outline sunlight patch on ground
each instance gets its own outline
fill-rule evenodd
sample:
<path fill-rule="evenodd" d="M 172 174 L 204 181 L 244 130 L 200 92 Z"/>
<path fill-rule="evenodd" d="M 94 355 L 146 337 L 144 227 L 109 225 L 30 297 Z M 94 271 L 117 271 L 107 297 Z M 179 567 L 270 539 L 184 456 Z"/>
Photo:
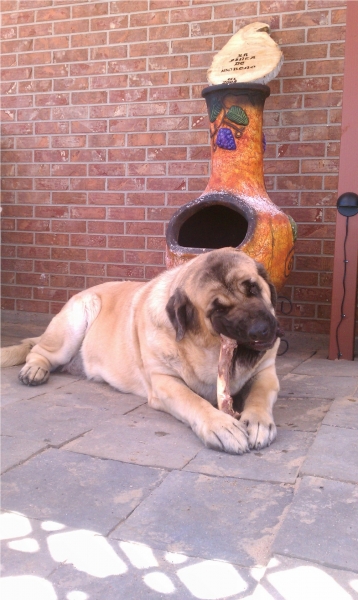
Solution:
<path fill-rule="evenodd" d="M 3 540 L 13 538 L 23 537 L 27 535 L 32 532 L 32 528 L 29 519 L 20 513 L 4 513 L 0 515 L 0 531 L 1 529 L 0 539 Z"/>
<path fill-rule="evenodd" d="M 0 580 L 0 584 L 1 600 L 57 600 L 57 596 L 51 583 L 44 579 L 36 576 L 25 575 L 21 576 L 15 576 L 5 577 Z"/>
<path fill-rule="evenodd" d="M 258 587 L 253 598 L 256 600 L 274 600 L 277 596 L 277 591 L 283 600 L 316 600 L 319 598 L 331 598 L 335 600 L 353 600 L 353 596 L 345 591 L 330 575 L 318 567 L 309 565 L 282 570 L 272 573 L 267 573 L 266 578 L 269 584 L 268 587 L 265 581 Z"/>
<path fill-rule="evenodd" d="M 235 595 L 244 592 L 248 587 L 246 583 L 231 564 L 217 561 L 206 561 L 178 569 L 177 575 L 182 582 L 197 599 L 204 600 L 217 600 Z"/>
<path fill-rule="evenodd" d="M 168 576 L 161 572 L 152 572 L 145 575 L 143 579 L 146 585 L 155 591 L 160 593 L 169 594 L 174 592 L 175 588 Z"/>
<path fill-rule="evenodd" d="M 152 549 L 148 546 L 144 544 L 137 543 L 131 542 L 125 542 L 123 541 L 118 543 L 120 547 L 130 561 L 132 565 L 138 569 L 145 569 L 158 566 L 158 562 L 155 557 Z"/>
<path fill-rule="evenodd" d="M 34 553 L 39 551 L 40 547 L 36 539 L 32 538 L 25 538 L 25 539 L 10 541 L 12 542 L 8 542 L 8 547 L 11 549 L 23 552 L 30 553 Z"/>
<path fill-rule="evenodd" d="M 68 532 L 50 535 L 47 540 L 50 553 L 53 559 L 59 563 L 64 562 L 72 564 L 77 569 L 95 577 L 102 578 L 108 577 L 114 575 L 120 575 L 124 573 L 128 570 L 125 564 L 116 553 L 105 538 L 94 532 L 83 530 L 77 530 Z"/>

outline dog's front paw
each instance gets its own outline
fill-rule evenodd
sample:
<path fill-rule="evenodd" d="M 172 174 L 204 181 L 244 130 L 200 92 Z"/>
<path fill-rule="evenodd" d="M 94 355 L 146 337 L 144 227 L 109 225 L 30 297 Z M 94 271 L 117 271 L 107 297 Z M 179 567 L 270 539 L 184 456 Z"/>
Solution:
<path fill-rule="evenodd" d="M 195 430 L 198 436 L 208 448 L 225 452 L 232 454 L 242 454 L 249 451 L 248 440 L 248 435 L 244 426 L 237 420 L 231 416 L 216 409 L 212 409 L 216 412 L 209 418 L 202 423 Z"/>
<path fill-rule="evenodd" d="M 243 411 L 239 422 L 245 427 L 248 437 L 248 444 L 250 449 L 260 449 L 270 445 L 275 439 L 277 434 L 277 430 L 272 415 L 264 411 L 260 412 L 248 409 Z"/>
<path fill-rule="evenodd" d="M 34 386 L 46 383 L 50 375 L 50 371 L 45 369 L 41 366 L 31 365 L 25 364 L 21 370 L 19 374 L 19 380 L 24 384 L 30 386 Z"/>

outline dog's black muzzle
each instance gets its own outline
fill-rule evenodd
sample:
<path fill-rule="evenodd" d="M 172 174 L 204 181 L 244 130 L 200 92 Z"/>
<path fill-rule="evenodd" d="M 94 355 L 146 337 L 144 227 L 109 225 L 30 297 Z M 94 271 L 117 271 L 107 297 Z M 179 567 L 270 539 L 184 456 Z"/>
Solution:
<path fill-rule="evenodd" d="M 238 345 L 242 345 L 251 349 L 259 351 L 264 351 L 272 348 L 278 337 L 282 337 L 282 332 L 276 319 L 269 311 L 263 310 L 259 310 L 253 315 L 248 312 L 235 317 L 235 314 L 222 314 L 217 311 L 211 316 L 211 320 L 214 330 L 218 333 L 237 341 Z"/>

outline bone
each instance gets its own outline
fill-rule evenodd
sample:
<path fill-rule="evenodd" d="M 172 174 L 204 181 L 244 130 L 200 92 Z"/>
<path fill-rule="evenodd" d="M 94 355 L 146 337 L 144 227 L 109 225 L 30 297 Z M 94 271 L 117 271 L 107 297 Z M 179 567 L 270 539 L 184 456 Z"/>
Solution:
<path fill-rule="evenodd" d="M 221 334 L 221 345 L 218 366 L 217 389 L 217 402 L 219 410 L 220 410 L 236 418 L 240 418 L 240 414 L 233 410 L 233 400 L 230 393 L 230 384 L 229 386 L 234 351 L 237 346 L 236 341 Z"/>

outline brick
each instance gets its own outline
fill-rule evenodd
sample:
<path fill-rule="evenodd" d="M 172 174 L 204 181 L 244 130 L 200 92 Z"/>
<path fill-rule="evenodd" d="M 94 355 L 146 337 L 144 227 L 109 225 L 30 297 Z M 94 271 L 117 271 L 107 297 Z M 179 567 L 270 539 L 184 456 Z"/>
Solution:
<path fill-rule="evenodd" d="M 186 22 L 182 24 L 174 25 L 166 25 L 155 27 L 151 27 L 149 30 L 149 41 L 161 40 L 179 38 L 189 38 L 189 26 Z"/>
<path fill-rule="evenodd" d="M 106 215 L 105 209 L 101 207 L 88 207 L 90 206 L 83 207 L 79 207 L 71 207 L 70 212 L 70 219 L 104 219 Z M 90 197 L 93 194 L 89 194 Z M 94 195 L 97 197 L 97 194 Z"/>
<path fill-rule="evenodd" d="M 52 82 L 49 78 L 48 80 L 24 81 L 18 83 L 18 90 L 20 94 L 30 92 L 48 92 L 52 91 Z"/>
<path fill-rule="evenodd" d="M 79 62 L 88 60 L 88 49 L 86 48 L 80 49 L 82 48 L 75 48 L 77 49 L 53 51 L 53 59 L 54 63 L 66 63 L 70 62 L 79 61 Z"/>
<path fill-rule="evenodd" d="M 287 46 L 281 49 L 284 51 L 285 60 L 289 61 L 294 60 L 301 60 L 322 58 L 326 58 L 328 54 L 328 44 L 302 44 L 304 45 L 291 46 Z"/>
<path fill-rule="evenodd" d="M 69 122 L 58 122 L 52 121 L 54 122 L 40 122 L 35 124 L 35 134 L 65 134 L 69 133 Z"/>
<path fill-rule="evenodd" d="M 85 47 L 98 46 L 102 45 L 107 44 L 107 32 L 99 32 L 95 33 L 92 32 L 88 33 L 84 33 L 72 35 L 71 40 L 71 48 L 81 47 Z"/>
<path fill-rule="evenodd" d="M 330 86 L 330 81 L 328 77 L 316 77 L 310 78 L 306 77 L 302 78 L 287 79 L 283 81 L 283 92 L 298 92 L 319 91 L 327 91 Z"/>
<path fill-rule="evenodd" d="M 17 107 L 15 108 L 23 108 L 33 106 L 33 95 L 23 95 L 21 96 L 2 96 L 2 109 Z"/>
<path fill-rule="evenodd" d="M 122 162 L 137 161 L 145 161 L 145 148 L 136 148 L 130 147 L 123 149 L 120 148 L 116 149 L 108 149 L 108 161 Z"/>
<path fill-rule="evenodd" d="M 158 250 L 165 251 L 166 247 L 166 239 L 163 237 L 148 237 L 147 240 L 147 246 L 148 250 Z"/>
<path fill-rule="evenodd" d="M 103 89 L 125 87 L 128 85 L 128 75 L 111 75 L 109 76 L 98 76 L 90 78 L 90 85 L 91 89 Z"/>
<path fill-rule="evenodd" d="M 312 61 L 307 62 L 306 69 L 307 75 L 334 74 L 339 73 L 343 73 L 344 61 L 340 59 L 334 59 L 336 60 Z"/>
<path fill-rule="evenodd" d="M 165 176 L 167 173 L 166 163 L 151 163 L 145 162 L 147 163 L 138 163 L 128 164 L 128 175 L 133 176 L 149 176 L 147 175 Z"/>
<path fill-rule="evenodd" d="M 137 205 L 138 206 L 157 206 L 164 205 L 165 201 L 165 194 L 145 192 L 145 193 L 138 192 L 134 193 L 129 191 L 126 198 L 126 204 L 129 206 Z"/>
<path fill-rule="evenodd" d="M 91 19 L 91 31 L 109 30 L 113 29 L 124 28 L 128 28 L 128 15 L 122 15 L 115 16 L 113 15 L 108 17 L 102 16 L 104 17 L 95 18 Z"/>
<path fill-rule="evenodd" d="M 86 263 L 82 262 L 77 263 L 72 261 L 70 264 L 70 273 L 72 274 L 91 275 L 95 275 L 99 276 L 101 275 L 105 275 L 105 264 Z M 76 252 L 82 252 L 82 250 L 77 249 Z M 84 249 L 83 252 L 87 252 Z"/>
<path fill-rule="evenodd" d="M 307 94 L 304 99 L 305 108 L 331 107 L 342 106 L 342 93 L 338 92 L 329 92 L 325 93 L 312 95 L 313 94 Z"/>
<path fill-rule="evenodd" d="M 54 204 L 85 204 L 87 197 L 85 193 L 78 192 L 78 193 L 62 191 L 63 192 L 53 192 L 52 197 Z"/>
<path fill-rule="evenodd" d="M 123 263 L 124 257 L 124 252 L 121 250 L 88 250 L 88 260 L 90 261 L 104 263 L 104 264 L 109 263 Z"/>
<path fill-rule="evenodd" d="M 35 189 L 42 190 L 64 190 L 69 189 L 69 182 L 67 178 L 56 178 L 51 177 L 47 178 L 43 178 L 35 179 Z"/>
<path fill-rule="evenodd" d="M 75 178 L 70 180 L 70 190 L 105 190 L 105 180 L 103 179 L 86 177 L 82 179 L 80 178 Z"/>
<path fill-rule="evenodd" d="M 123 119 L 109 120 L 109 132 L 133 132 L 146 131 L 147 127 L 147 121 L 145 118 L 139 119 L 140 118 L 134 119 L 127 119 L 121 118 Z"/>
<path fill-rule="evenodd" d="M 35 232 L 38 231 L 49 231 L 50 227 L 50 220 L 30 219 L 17 219 L 17 227 L 19 231 L 31 231 Z"/>
<path fill-rule="evenodd" d="M 109 103 L 120 103 L 124 102 L 126 103 L 137 102 L 142 102 L 147 100 L 148 94 L 148 90 L 145 88 L 137 88 L 139 89 L 119 90 L 109 90 Z"/>
<path fill-rule="evenodd" d="M 96 2 L 89 5 L 80 4 L 82 5 L 73 6 L 72 11 L 72 18 L 90 17 L 103 15 L 107 15 L 109 11 L 109 6 L 108 2 Z"/>
<path fill-rule="evenodd" d="M 51 117 L 51 109 L 47 108 L 33 108 L 29 109 L 17 110 L 17 116 L 19 121 L 36 121 L 49 120 Z"/>
<path fill-rule="evenodd" d="M 106 157 L 106 150 L 90 149 L 81 150 L 75 149 L 77 150 L 71 150 L 70 157 L 71 162 L 100 162 L 105 161 Z"/>
<path fill-rule="evenodd" d="M 87 90 L 89 87 L 89 79 L 86 77 L 76 77 L 78 78 L 55 79 L 53 83 L 54 87 L 53 86 L 54 91 L 68 91 Z"/>
<path fill-rule="evenodd" d="M 124 134 L 97 134 L 88 136 L 88 143 L 89 147 L 93 147 L 97 148 L 99 147 L 118 146 L 125 146 L 125 138 Z"/>
<path fill-rule="evenodd" d="M 203 37 L 222 34 L 233 34 L 233 24 L 232 20 L 225 20 L 215 21 L 210 20 L 205 22 L 193 23 L 190 24 L 190 29 L 191 37 Z M 181 36 L 172 36 L 175 37 L 188 37 L 183 35 Z"/>
<path fill-rule="evenodd" d="M 73 148 L 84 147 L 86 143 L 86 136 L 82 135 L 71 135 L 67 136 L 56 136 L 52 137 L 52 148 Z"/>
<path fill-rule="evenodd" d="M 35 208 L 35 216 L 43 218 L 68 218 L 69 214 L 69 210 L 68 207 L 48 206 L 40 206 Z"/>
<path fill-rule="evenodd" d="M 100 75 L 106 73 L 106 63 L 102 61 L 97 61 L 99 62 L 75 63 L 70 64 L 70 76 L 83 76 Z"/>
<path fill-rule="evenodd" d="M 119 235 L 124 234 L 124 224 L 122 223 L 108 221 L 104 222 L 95 220 L 97 221 L 92 221 L 88 222 L 88 233 L 114 234 Z"/>
<path fill-rule="evenodd" d="M 307 39 L 308 43 L 314 42 L 329 41 L 333 41 L 344 40 L 345 36 L 345 27 L 335 26 L 337 27 L 321 27 L 312 29 L 308 29 L 307 35 Z"/>
<path fill-rule="evenodd" d="M 85 286 L 85 281 L 84 277 L 72 275 L 64 275 L 58 274 L 60 275 L 55 275 L 51 276 L 50 281 L 50 285 L 57 287 L 70 287 L 79 289 L 83 289 Z"/>
<path fill-rule="evenodd" d="M 103 120 L 96 120 L 90 119 L 92 120 L 71 121 L 71 133 L 104 133 L 107 129 L 107 121 Z"/>
<path fill-rule="evenodd" d="M 36 162 L 67 162 L 69 158 L 69 150 L 34 150 L 34 157 Z"/>
<path fill-rule="evenodd" d="M 35 243 L 39 245 L 54 246 L 68 246 L 69 242 L 69 235 L 64 234 L 50 233 L 37 233 L 35 236 Z"/>
<path fill-rule="evenodd" d="M 129 48 L 129 56 L 132 58 L 145 56 L 160 55 L 165 55 L 169 54 L 169 42 L 165 42 L 159 41 L 161 42 L 151 42 L 145 43 L 131 44 Z"/>
<path fill-rule="evenodd" d="M 48 136 L 29 136 L 25 137 L 16 137 L 16 146 L 18 149 L 35 148 L 45 148 L 49 147 L 49 140 Z"/>
<path fill-rule="evenodd" d="M 73 92 L 71 96 L 72 102 L 74 104 L 103 104 L 107 102 L 107 91 L 85 91 L 83 92 Z"/>
<path fill-rule="evenodd" d="M 32 38 L 36 38 L 40 36 L 45 36 L 52 35 L 52 23 L 42 23 L 40 24 L 33 24 L 29 25 L 19 26 L 19 37 Z"/>
<path fill-rule="evenodd" d="M 39 204 L 48 204 L 51 200 L 51 194 L 48 192 L 43 192 L 35 191 L 37 192 L 28 191 L 20 192 L 20 190 L 17 194 L 18 200 L 20 203 Z"/>
<path fill-rule="evenodd" d="M 212 41 L 210 37 L 204 36 L 203 38 L 193 39 L 189 38 L 182 40 L 173 40 L 171 46 L 172 50 L 172 54 L 187 54 L 193 52 L 208 51 L 212 51 Z"/>
<path fill-rule="evenodd" d="M 277 179 L 277 187 L 280 189 L 285 189 L 289 190 L 294 189 L 302 189 L 300 190 L 309 189 L 315 190 L 317 189 L 321 189 L 322 185 L 322 177 L 318 176 L 295 176 L 291 175 L 291 176 L 282 177 L 278 176 Z"/>
<path fill-rule="evenodd" d="M 145 269 L 145 278 L 150 280 L 152 279 L 161 273 L 165 271 L 165 267 L 153 266 L 146 266 Z"/>
<path fill-rule="evenodd" d="M 88 118 L 88 107 L 84 106 L 85 107 L 79 106 L 73 106 L 69 107 L 64 106 L 60 107 L 54 107 L 52 110 L 52 119 L 65 120 L 84 119 Z"/>
<path fill-rule="evenodd" d="M 116 0 L 110 2 L 110 14 L 123 13 L 140 12 L 144 11 L 148 9 L 148 0 L 138 0 L 134 3 L 130 0 Z"/>
<path fill-rule="evenodd" d="M 30 287 L 18 286 L 2 285 L 1 290 L 2 296 L 6 297 L 15 298 L 32 298 L 32 291 Z"/>
<path fill-rule="evenodd" d="M 89 176 L 100 176 L 104 177 L 113 176 L 125 176 L 125 165 L 119 164 L 111 164 L 105 163 L 107 164 L 93 164 L 89 165 Z"/>
<path fill-rule="evenodd" d="M 286 111 L 282 113 L 282 125 L 305 125 L 322 124 L 326 124 L 328 115 L 327 110 L 312 110 L 290 111 Z"/>
<path fill-rule="evenodd" d="M 127 250 L 125 253 L 125 261 L 130 264 L 147 264 L 160 265 L 164 264 L 164 257 L 162 252 L 149 251 L 145 252 L 137 251 L 131 251 Z"/>
<path fill-rule="evenodd" d="M 126 110 L 126 106 L 116 105 L 109 105 L 105 106 L 91 106 L 89 109 L 89 114 L 90 118 L 106 118 L 113 117 L 126 116 L 127 112 Z"/>
<path fill-rule="evenodd" d="M 17 11 L 6 14 L 7 13 L 3 13 L 2 18 L 2 26 L 10 26 L 28 23 L 33 23 L 35 19 L 35 13 L 32 9 L 32 11 Z M 2 5 L 2 10 L 4 10 L 3 7 Z"/>
<path fill-rule="evenodd" d="M 10 80 L 12 83 L 14 80 L 18 80 L 29 79 L 32 75 L 32 69 L 28 67 L 29 68 L 18 68 L 2 69 L 1 72 L 1 77 L 2 81 L 5 81 Z"/>
<path fill-rule="evenodd" d="M 35 106 L 54 106 L 69 105 L 69 94 L 40 94 L 35 96 Z"/>
<path fill-rule="evenodd" d="M 107 267 L 107 272 L 108 276 L 113 277 L 120 279 L 122 278 L 127 279 L 127 278 L 134 279 L 144 279 L 144 268 L 139 266 L 117 265 L 111 265 L 110 263 Z"/>
<path fill-rule="evenodd" d="M 128 134 L 128 142 L 130 146 L 147 146 L 156 145 L 158 146 L 165 145 L 166 139 L 166 133 L 136 133 L 134 134 Z"/>
<path fill-rule="evenodd" d="M 129 75 L 129 87 L 148 86 L 157 86 L 161 85 L 166 86 L 169 82 L 169 72 L 157 72 L 155 73 L 148 73 L 142 74 Z"/>
<path fill-rule="evenodd" d="M 152 12 L 148 11 L 143 13 L 134 13 L 130 15 L 129 25 L 134 28 L 141 27 L 145 27 L 157 25 L 164 25 L 169 23 L 169 11 L 156 11 Z"/>
<path fill-rule="evenodd" d="M 118 235 L 114 236 L 108 236 L 108 247 L 111 248 L 132 249 L 139 250 L 143 250 L 146 245 L 145 241 L 145 237 L 137 236 L 133 235 L 127 236 L 121 236 Z"/>
<path fill-rule="evenodd" d="M 62 232 L 63 233 L 85 233 L 87 229 L 86 223 L 82 221 L 62 220 L 53 220 L 51 224 L 51 230 L 56 233 Z"/>
<path fill-rule="evenodd" d="M 56 35 L 58 36 L 44 37 L 35 39 L 33 49 L 37 51 L 40 50 L 45 50 L 64 49 L 68 48 L 70 39 L 69 36 L 60 36 Z M 30 40 L 22 40 L 26 42 Z"/>
<path fill-rule="evenodd" d="M 144 178 L 127 178 L 123 177 L 123 178 L 108 179 L 107 186 L 109 190 L 119 190 L 128 191 L 145 190 L 145 182 Z"/>
<path fill-rule="evenodd" d="M 89 26 L 90 22 L 89 19 L 70 20 L 55 22 L 54 25 L 54 35 L 63 34 L 77 34 L 81 32 L 85 32 L 89 31 Z"/>
<path fill-rule="evenodd" d="M 34 76 L 39 79 L 43 78 L 66 77 L 68 76 L 68 64 L 57 64 L 59 65 L 41 66 L 34 67 Z"/>
<path fill-rule="evenodd" d="M 125 221 L 134 220 L 145 220 L 145 208 L 121 207 L 108 207 L 108 219 L 112 219 L 120 221 L 121 220 Z"/>
<path fill-rule="evenodd" d="M 164 148 L 148 148 L 147 152 L 148 156 L 148 160 L 164 160 L 162 161 L 169 160 L 186 160 L 187 156 L 187 148 L 183 147 L 168 147 Z"/>
<path fill-rule="evenodd" d="M 302 160 L 302 166 L 301 164 L 302 173 L 321 173 L 327 172 L 329 173 L 334 172 L 338 172 L 339 162 L 338 160 L 330 159 L 321 159 L 319 160 Z"/>
<path fill-rule="evenodd" d="M 114 194 L 107 192 L 100 192 L 90 192 L 88 200 L 90 204 L 94 204 L 107 205 L 107 204 L 112 205 L 124 204 L 124 194 Z"/>
<path fill-rule="evenodd" d="M 97 48 L 90 48 L 90 60 L 107 60 L 119 58 L 127 58 L 127 47 L 124 45 L 117 45 L 115 46 L 101 46 Z M 111 40 L 111 31 L 108 38 Z"/>

